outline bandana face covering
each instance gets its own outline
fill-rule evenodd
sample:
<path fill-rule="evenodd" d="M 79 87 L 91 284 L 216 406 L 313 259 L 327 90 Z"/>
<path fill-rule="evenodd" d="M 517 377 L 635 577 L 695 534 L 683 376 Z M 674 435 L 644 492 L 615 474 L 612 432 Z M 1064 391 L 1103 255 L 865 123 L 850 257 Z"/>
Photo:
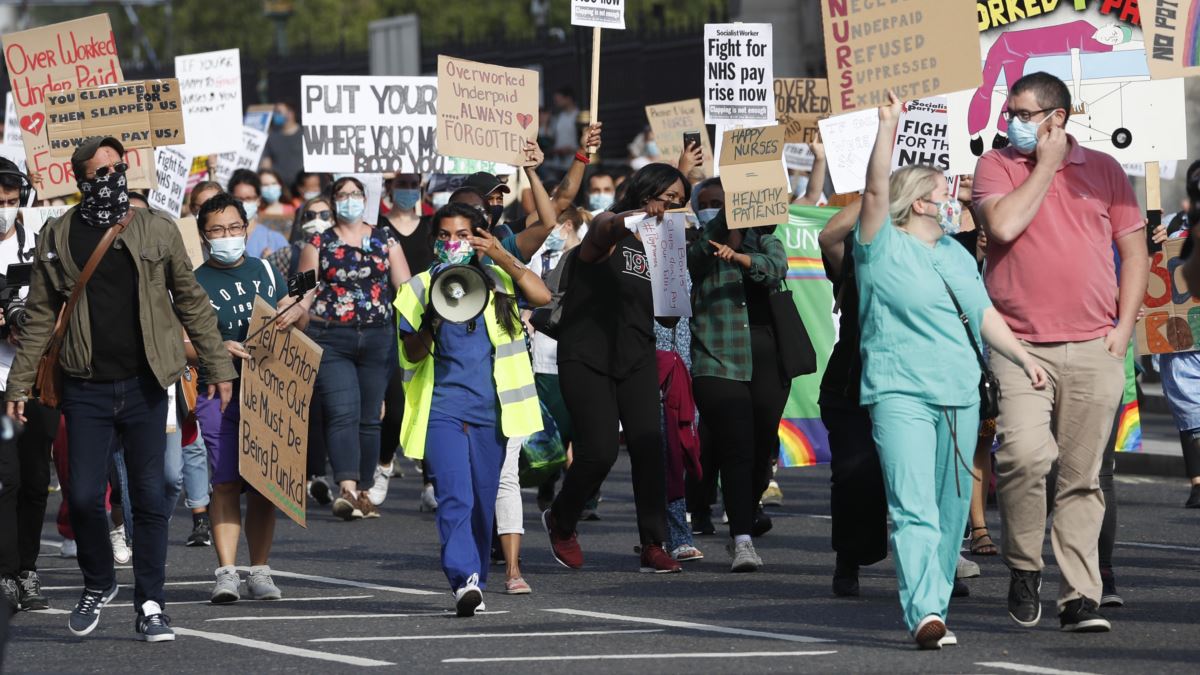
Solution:
<path fill-rule="evenodd" d="M 78 210 L 83 220 L 91 226 L 106 228 L 112 226 L 125 216 L 129 208 L 126 175 L 110 170 L 106 175 L 78 181 L 82 197 Z"/>
<path fill-rule="evenodd" d="M 474 252 L 473 249 L 468 241 L 460 240 L 441 241 L 440 239 L 435 241 L 434 246 L 435 254 L 439 261 L 446 264 L 465 264 L 469 262 Z"/>

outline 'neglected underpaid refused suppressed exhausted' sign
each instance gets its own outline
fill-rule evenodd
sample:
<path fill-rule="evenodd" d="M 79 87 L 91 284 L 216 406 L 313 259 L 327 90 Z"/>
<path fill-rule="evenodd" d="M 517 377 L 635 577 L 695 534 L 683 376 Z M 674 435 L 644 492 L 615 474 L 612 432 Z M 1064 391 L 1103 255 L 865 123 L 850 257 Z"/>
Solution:
<path fill-rule="evenodd" d="M 437 149 L 442 155 L 497 162 L 519 166 L 524 164 L 524 141 L 536 140 L 538 129 L 538 107 L 539 73 L 532 70 L 508 68 L 439 55 L 437 82 L 438 101 L 437 112 Z"/>
<path fill-rule="evenodd" d="M 721 180 L 725 190 L 725 205 L 728 228 L 735 229 L 787 223 L 790 197 L 790 183 L 782 160 L 785 131 L 782 125 L 729 130 L 724 133 L 720 160 Z"/>
<path fill-rule="evenodd" d="M 971 56 L 977 48 L 978 25 L 975 4 L 966 2 L 943 0 L 906 0 L 900 3 L 877 0 L 823 0 L 820 4 L 822 9 L 828 77 L 833 115 L 887 104 L 887 90 L 892 89 L 900 100 L 909 100 L 978 87 L 982 79 L 979 61 Z"/>
<path fill-rule="evenodd" d="M 110 136 L 119 140 L 125 149 L 147 149 L 159 146 L 184 144 L 183 118 L 177 79 L 162 79 L 126 82 L 48 95 L 46 107 L 47 128 L 51 154 L 57 157 L 69 157 L 85 139 L 96 136 Z"/>
<path fill-rule="evenodd" d="M 273 326 L 262 330 L 246 347 L 252 356 L 243 362 L 240 384 L 239 469 L 242 478 L 301 526 L 306 527 L 305 508 L 306 476 L 309 418 L 313 389 L 323 350 L 296 328 L 278 332 Z M 253 334 L 273 319 L 275 311 L 260 297 L 256 297 L 248 334 Z"/>

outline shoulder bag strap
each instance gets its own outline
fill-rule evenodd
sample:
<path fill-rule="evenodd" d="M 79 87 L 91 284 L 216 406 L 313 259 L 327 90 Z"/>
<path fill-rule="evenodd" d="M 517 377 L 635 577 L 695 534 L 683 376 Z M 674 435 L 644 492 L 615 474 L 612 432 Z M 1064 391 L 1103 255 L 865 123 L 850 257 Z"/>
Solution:
<path fill-rule="evenodd" d="M 65 332 L 69 320 L 72 315 L 86 285 L 115 239 L 125 228 L 134 216 L 132 208 L 126 212 L 125 216 L 107 230 L 78 277 L 67 302 L 59 316 L 51 340 L 56 341 L 61 340 Z"/>
<path fill-rule="evenodd" d="M 935 271 L 942 280 L 947 292 L 948 293 L 960 320 L 964 326 L 970 343 L 974 351 L 980 366 L 982 370 L 987 371 L 987 364 L 977 343 L 973 332 L 971 329 L 968 316 L 965 313 L 951 288 L 948 283 L 938 270 L 934 268 Z"/>

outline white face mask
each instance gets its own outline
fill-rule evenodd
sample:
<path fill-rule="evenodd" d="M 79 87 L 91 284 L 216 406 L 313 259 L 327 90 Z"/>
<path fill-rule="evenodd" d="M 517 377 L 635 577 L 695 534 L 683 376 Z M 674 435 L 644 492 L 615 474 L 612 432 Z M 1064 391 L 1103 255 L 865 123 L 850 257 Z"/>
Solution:
<path fill-rule="evenodd" d="M 0 235 L 7 234 L 15 225 L 19 210 L 19 207 L 9 207 L 7 208 L 0 208 Z"/>
<path fill-rule="evenodd" d="M 315 234 L 319 234 L 329 229 L 333 224 L 325 219 L 315 218 L 302 224 L 301 227 L 303 232 L 310 235 Z"/>

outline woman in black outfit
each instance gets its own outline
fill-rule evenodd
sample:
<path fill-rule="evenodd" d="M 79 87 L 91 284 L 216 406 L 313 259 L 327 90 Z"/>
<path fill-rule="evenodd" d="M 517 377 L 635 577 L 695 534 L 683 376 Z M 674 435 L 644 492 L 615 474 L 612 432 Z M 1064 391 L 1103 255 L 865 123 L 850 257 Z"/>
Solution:
<path fill-rule="evenodd" d="M 682 173 L 668 165 L 657 163 L 642 168 L 630 178 L 624 196 L 608 211 L 596 216 L 574 259 L 565 297 L 563 324 L 559 338 L 558 361 L 562 393 L 574 427 L 573 462 L 566 473 L 560 493 L 542 516 L 556 560 L 569 568 L 581 568 L 584 560 L 574 531 L 585 503 L 600 487 L 619 453 L 618 422 L 623 428 L 631 460 L 634 492 L 641 546 L 641 572 L 681 572 L 681 567 L 661 546 L 667 539 L 665 479 L 660 421 L 652 291 L 645 250 L 638 235 L 625 228 L 625 217 L 644 212 L 649 217 L 660 217 L 667 209 L 680 208 L 689 201 L 690 187 Z"/>

